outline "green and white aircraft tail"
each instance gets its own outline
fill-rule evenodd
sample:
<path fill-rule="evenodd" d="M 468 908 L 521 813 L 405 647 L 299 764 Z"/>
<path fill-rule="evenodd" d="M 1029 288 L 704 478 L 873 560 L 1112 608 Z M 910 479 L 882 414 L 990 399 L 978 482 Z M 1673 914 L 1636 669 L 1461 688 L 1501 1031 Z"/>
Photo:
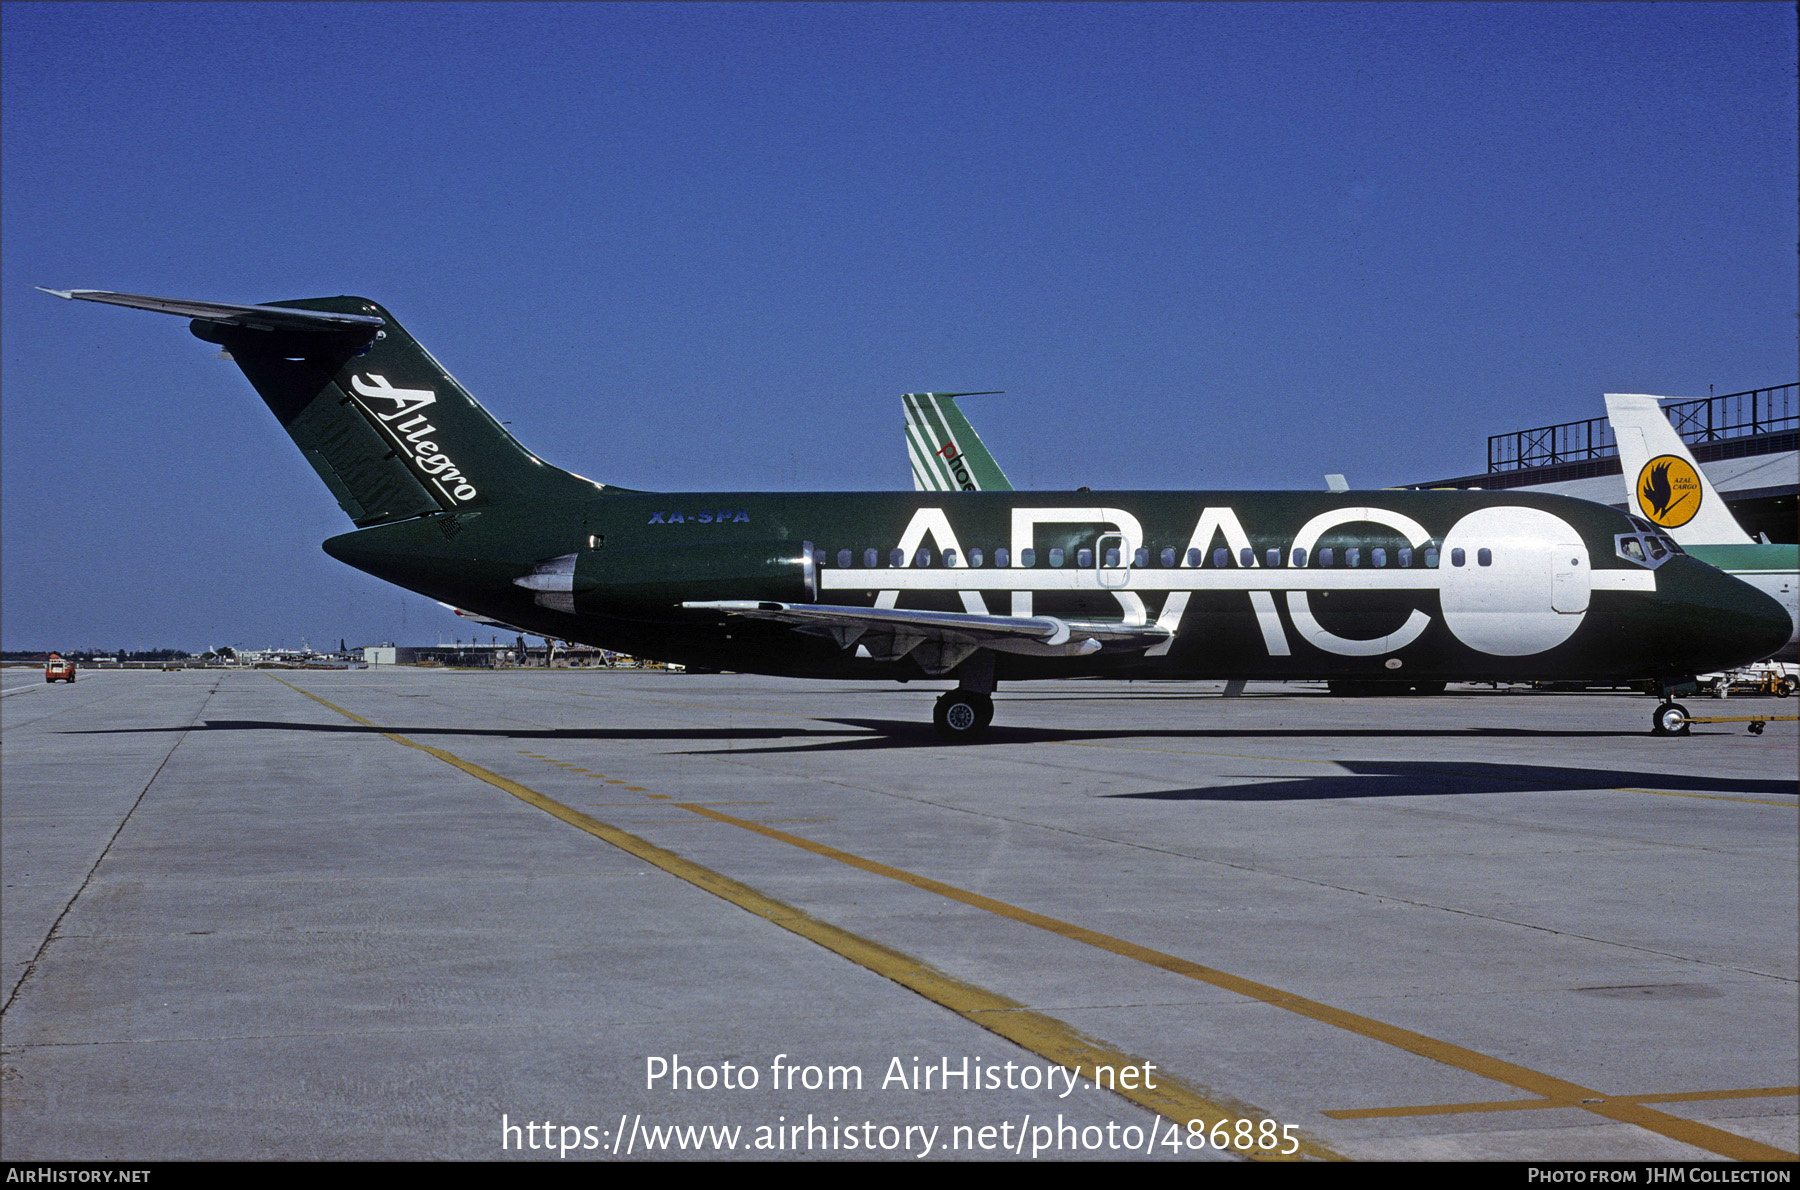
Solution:
<path fill-rule="evenodd" d="M 1797 629 L 1777 656 L 1789 660 L 1800 654 L 1800 544 L 1759 543 L 1743 530 L 1665 414 L 1657 396 L 1638 394 L 1605 394 L 1605 402 L 1618 447 L 1626 487 L 1628 511 L 1656 524 L 1693 556 L 1743 580 L 1781 602 Z"/>
<path fill-rule="evenodd" d="M 597 486 L 544 462 L 520 445 L 385 309 L 366 299 L 346 296 L 296 300 L 255 306 L 161 298 L 93 290 L 44 291 L 61 296 L 189 317 L 195 336 L 219 345 L 242 370 L 349 517 L 360 529 L 436 513 L 471 513 L 519 499 L 562 499 Z"/>
<path fill-rule="evenodd" d="M 904 393 L 902 400 L 906 421 L 906 440 L 915 491 L 1012 491 L 1012 485 L 955 402 L 958 397 L 997 394 L 991 393 Z"/>

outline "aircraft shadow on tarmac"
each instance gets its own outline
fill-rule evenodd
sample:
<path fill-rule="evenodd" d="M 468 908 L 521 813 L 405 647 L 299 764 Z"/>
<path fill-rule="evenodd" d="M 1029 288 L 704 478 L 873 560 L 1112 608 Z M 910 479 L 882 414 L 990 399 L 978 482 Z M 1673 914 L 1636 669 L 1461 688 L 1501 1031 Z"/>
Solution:
<path fill-rule="evenodd" d="M 1280 801 L 1512 792 L 1609 790 L 1625 787 L 1743 797 L 1796 794 L 1796 781 L 1456 760 L 1430 761 L 1335 760 L 1338 772 L 1318 776 L 1266 780 L 1251 774 L 1226 778 L 1233 783 L 1184 789 L 1102 794 L 1108 798 L 1174 801 Z M 736 754 L 935 748 L 961 753 L 968 745 L 942 746 L 929 726 L 909 721 L 833 719 L 816 722 L 840 724 L 859 733 L 847 738 L 841 730 L 799 727 L 685 728 L 526 728 L 379 727 L 353 723 L 212 719 L 196 725 L 83 730 L 58 734 L 134 734 L 197 731 L 259 731 L 488 738 L 548 741 L 663 741 L 708 744 L 755 741 L 774 746 L 729 749 Z M 1641 735 L 1640 731 L 1565 731 L 1504 728 L 1266 730 L 1206 729 L 1067 729 L 1010 727 L 993 729 L 987 745 L 1068 743 L 1077 744 L 1125 739 L 1194 740 L 1297 738 L 1376 739 L 1413 738 L 1611 738 Z M 706 755 L 718 749 L 701 747 L 690 754 Z"/>
<path fill-rule="evenodd" d="M 975 751 L 999 746 L 1062 743 L 1076 744 L 1122 740 L 1153 741 L 1203 741 L 1273 739 L 1549 739 L 1553 738 L 1600 739 L 1641 736 L 1646 733 L 1636 724 L 1616 730 L 1572 730 L 1465 727 L 1423 728 L 1175 728 L 1157 727 L 1069 728 L 995 725 Z M 815 743 L 801 738 L 788 745 L 761 749 L 768 752 L 809 751 L 851 751 L 896 748 L 947 748 L 959 751 L 970 745 L 944 744 L 929 725 L 912 721 L 818 716 L 815 722 L 840 724 L 861 733 L 852 737 L 843 732 L 827 732 Z M 818 731 L 795 734 L 818 737 Z M 758 749 L 737 749 L 740 754 Z"/>
<path fill-rule="evenodd" d="M 1146 800 L 1272 801 L 1535 792 L 1571 792 L 1635 788 L 1741 797 L 1796 794 L 1796 783 L 1790 780 L 1702 776 L 1685 774 L 1462 761 L 1366 761 L 1340 760 L 1333 763 L 1347 772 L 1308 777 L 1263 780 L 1245 774 L 1240 784 L 1173 790 L 1101 795 L 1110 798 Z"/>
<path fill-rule="evenodd" d="M 536 740 L 647 740 L 695 741 L 718 740 L 770 740 L 820 734 L 803 728 L 693 728 L 685 729 L 589 728 L 472 728 L 371 726 L 354 723 L 325 723 L 281 721 L 210 719 L 197 724 L 142 728 L 95 729 L 59 732 L 71 735 L 176 733 L 191 731 L 278 731 L 375 735 L 393 734 L 411 737 L 426 736 Z"/>
<path fill-rule="evenodd" d="M 816 716 L 815 727 L 645 728 L 617 727 L 563 728 L 489 728 L 393 726 L 265 720 L 208 719 L 199 724 L 141 728 L 86 729 L 58 734 L 136 734 L 193 731 L 279 731 L 542 740 L 661 740 L 703 743 L 727 741 L 781 741 L 763 749 L 733 749 L 738 753 L 943 748 L 961 750 L 969 745 L 945 745 L 927 724 L 904 720 Z M 1450 726 L 1439 728 L 1177 728 L 1155 727 L 1071 728 L 1020 726 L 993 726 L 982 747 L 1060 743 L 1076 744 L 1118 740 L 1202 741 L 1306 739 L 1463 739 L 1603 739 L 1644 736 L 1645 732 L 1635 724 L 1612 730 Z M 850 731 L 832 729 L 824 724 L 836 724 Z"/>

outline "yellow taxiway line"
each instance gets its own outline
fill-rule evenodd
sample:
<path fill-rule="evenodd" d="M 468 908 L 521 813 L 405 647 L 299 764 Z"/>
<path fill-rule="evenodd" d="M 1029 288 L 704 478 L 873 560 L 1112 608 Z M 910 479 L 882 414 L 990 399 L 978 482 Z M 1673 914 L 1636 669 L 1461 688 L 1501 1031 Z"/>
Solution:
<path fill-rule="evenodd" d="M 1633 1125 L 1725 1157 L 1750 1161 L 1793 1161 L 1800 1155 L 1712 1126 L 1654 1110 L 1640 1102 L 1648 1096 L 1619 1097 L 1188 960 L 1034 912 L 693 803 L 675 803 L 690 812 L 1047 932 L 1252 999 L 1528 1092 L 1543 1100 Z M 424 751 L 559 818 L 924 995 L 992 1031 L 1064 1065 L 1091 1061 L 1096 1044 L 1062 1023 L 932 969 L 920 961 L 813 918 L 799 910 L 444 751 L 408 740 L 282 679 L 275 680 L 401 744 Z M 1137 1098 L 1145 1092 L 1119 1092 L 1168 1118 L 1181 1120 L 1268 1114 L 1211 1101 L 1183 1088 L 1195 1106 L 1165 1110 L 1173 1104 Z M 1339 1156 L 1312 1142 L 1302 1142 L 1302 1154 L 1330 1158 Z M 1017 1035 L 1001 1025 L 1007 1021 L 1020 1028 Z"/>

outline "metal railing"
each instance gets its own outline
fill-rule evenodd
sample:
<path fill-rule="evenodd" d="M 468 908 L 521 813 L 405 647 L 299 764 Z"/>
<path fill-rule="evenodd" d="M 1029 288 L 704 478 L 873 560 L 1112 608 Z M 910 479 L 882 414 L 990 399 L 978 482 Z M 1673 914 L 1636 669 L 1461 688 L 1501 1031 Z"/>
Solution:
<path fill-rule="evenodd" d="M 1800 423 L 1800 382 L 1687 401 L 1666 403 L 1661 407 L 1680 436 L 1690 445 L 1795 429 Z M 1488 471 L 1492 473 L 1613 457 L 1619 453 L 1609 421 L 1603 417 L 1519 431 L 1488 438 Z"/>

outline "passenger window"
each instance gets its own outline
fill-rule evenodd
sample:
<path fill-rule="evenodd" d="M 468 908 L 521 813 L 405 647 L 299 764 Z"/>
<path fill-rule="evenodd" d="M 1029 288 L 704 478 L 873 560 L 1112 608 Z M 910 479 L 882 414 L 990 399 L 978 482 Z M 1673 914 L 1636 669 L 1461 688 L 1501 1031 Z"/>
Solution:
<path fill-rule="evenodd" d="M 1103 565 L 1110 568 L 1117 568 L 1120 564 L 1120 557 L 1118 549 L 1109 549 L 1105 551 Z"/>
<path fill-rule="evenodd" d="M 943 554 L 944 565 L 947 567 L 955 567 L 957 564 L 957 552 L 953 549 L 946 549 Z"/>
<path fill-rule="evenodd" d="M 1279 567 L 1281 563 L 1280 560 L 1280 551 L 1276 549 L 1267 549 L 1265 555 L 1265 566 L 1272 568 Z"/>
<path fill-rule="evenodd" d="M 1239 561 L 1241 567 L 1248 568 L 1255 566 L 1254 552 L 1250 547 L 1245 547 L 1240 550 Z"/>
<path fill-rule="evenodd" d="M 971 567 L 982 567 L 984 560 L 984 554 L 982 550 L 978 548 L 974 548 L 969 551 L 969 563 Z"/>
<path fill-rule="evenodd" d="M 1224 547 L 1216 547 L 1213 553 L 1212 566 L 1221 568 L 1227 566 L 1229 562 L 1229 551 Z"/>
<path fill-rule="evenodd" d="M 1173 567 L 1176 561 L 1174 548 L 1170 547 L 1165 547 L 1160 553 L 1159 560 L 1162 567 L 1167 568 Z"/>
<path fill-rule="evenodd" d="M 1035 566 L 1035 550 L 1032 548 L 1025 548 L 1020 551 L 1020 563 L 1022 567 L 1030 568 Z"/>
<path fill-rule="evenodd" d="M 1134 554 L 1134 566 L 1141 568 L 1149 566 L 1149 551 L 1145 548 L 1138 548 Z"/>
<path fill-rule="evenodd" d="M 1188 566 L 1197 568 L 1201 565 L 1202 559 L 1202 555 L 1200 549 L 1196 548 L 1191 548 L 1187 551 L 1186 560 Z"/>
<path fill-rule="evenodd" d="M 1428 547 L 1424 552 L 1424 564 L 1425 568 L 1432 569 L 1437 568 L 1439 563 L 1439 553 L 1436 547 Z"/>
<path fill-rule="evenodd" d="M 1477 553 L 1478 564 L 1483 567 L 1491 566 L 1492 562 L 1492 554 L 1490 549 L 1486 548 L 1480 548 Z"/>
<path fill-rule="evenodd" d="M 904 552 L 896 548 L 890 552 L 890 565 L 894 568 L 901 568 L 905 566 L 905 557 Z"/>
<path fill-rule="evenodd" d="M 1347 566 L 1352 568 L 1360 566 L 1361 558 L 1361 552 L 1359 547 L 1348 547 L 1345 551 L 1345 561 Z"/>
<path fill-rule="evenodd" d="M 822 547 L 813 549 L 813 558 L 815 566 L 823 568 L 826 564 L 826 550 Z"/>
<path fill-rule="evenodd" d="M 932 555 L 930 549 L 920 548 L 915 555 L 914 565 L 918 568 L 927 568 L 931 565 Z"/>
<path fill-rule="evenodd" d="M 1003 568 L 1008 568 L 1010 559 L 1009 551 L 1006 547 L 1002 547 L 995 550 L 994 557 L 996 567 Z"/>
<path fill-rule="evenodd" d="M 1052 567 L 1061 567 L 1064 563 L 1064 550 L 1059 547 L 1052 547 L 1049 552 L 1049 565 Z"/>
<path fill-rule="evenodd" d="M 1373 566 L 1378 567 L 1385 567 L 1387 563 L 1387 556 L 1385 548 L 1379 547 L 1371 549 L 1371 561 Z"/>
<path fill-rule="evenodd" d="M 878 551 L 872 548 L 867 548 L 864 554 L 864 566 L 867 568 L 875 568 L 879 562 L 879 556 Z"/>
<path fill-rule="evenodd" d="M 1317 556 L 1318 562 L 1320 566 L 1328 568 L 1335 566 L 1335 553 L 1333 548 L 1329 547 L 1318 549 Z"/>
<path fill-rule="evenodd" d="M 1397 551 L 1397 555 L 1398 565 L 1403 568 L 1411 567 L 1413 563 L 1413 555 L 1411 547 L 1400 547 Z"/>
<path fill-rule="evenodd" d="M 1451 551 L 1451 563 L 1453 567 L 1464 567 L 1466 560 L 1466 556 L 1465 551 L 1461 548 L 1456 548 Z"/>
<path fill-rule="evenodd" d="M 849 568 L 852 564 L 852 551 L 846 548 L 838 550 L 838 556 L 837 565 L 841 568 Z"/>
<path fill-rule="evenodd" d="M 1307 550 L 1297 548 L 1292 551 L 1291 558 L 1291 564 L 1295 567 L 1304 567 L 1307 562 Z"/>
<path fill-rule="evenodd" d="M 1077 565 L 1081 568 L 1086 569 L 1092 567 L 1093 561 L 1093 554 L 1091 549 L 1083 548 L 1077 551 Z"/>

